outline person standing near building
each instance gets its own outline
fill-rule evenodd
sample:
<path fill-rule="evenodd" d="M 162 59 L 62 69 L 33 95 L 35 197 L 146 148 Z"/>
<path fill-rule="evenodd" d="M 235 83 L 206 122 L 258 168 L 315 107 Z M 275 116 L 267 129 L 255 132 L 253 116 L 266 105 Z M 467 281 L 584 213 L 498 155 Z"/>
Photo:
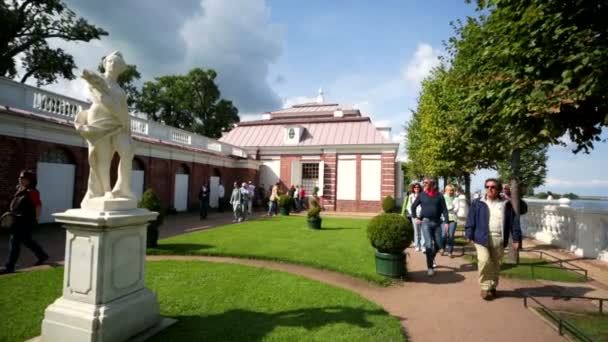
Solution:
<path fill-rule="evenodd" d="M 250 196 L 248 184 L 246 182 L 242 182 L 240 190 L 241 194 L 241 199 L 242 209 L 240 212 L 239 222 L 241 222 L 245 220 L 247 214 L 251 199 Z"/>
<path fill-rule="evenodd" d="M 199 197 L 200 205 L 200 220 L 206 219 L 207 217 L 209 202 L 209 191 L 208 184 L 203 184 L 200 189 L 198 199 Z"/>
<path fill-rule="evenodd" d="M 417 208 L 417 213 L 414 215 L 412 215 L 411 206 L 419 195 L 421 191 L 421 187 L 420 183 L 415 182 L 410 187 L 410 192 L 403 205 L 401 215 L 407 217 L 412 223 L 414 230 L 414 235 L 415 251 L 422 251 L 424 244 L 424 239 L 422 235 L 421 228 L 421 224 L 416 223 L 416 219 L 420 214 L 420 207 Z"/>
<path fill-rule="evenodd" d="M 458 202 L 457 198 L 455 194 L 455 189 L 453 185 L 449 184 L 444 189 L 444 196 L 446 207 L 448 211 L 448 215 L 447 220 L 444 216 L 444 222 L 448 224 L 447 228 L 443 230 L 443 252 L 446 253 L 446 250 L 451 259 L 453 256 L 454 240 L 457 223 L 457 219 L 456 214 L 458 211 Z"/>
<path fill-rule="evenodd" d="M 296 185 L 295 188 L 294 195 L 295 211 L 298 212 L 301 210 L 301 206 L 300 191 L 300 185 Z"/>
<path fill-rule="evenodd" d="M 247 185 L 248 195 L 248 215 L 252 215 L 253 213 L 253 205 L 255 197 L 255 190 L 256 188 L 252 181 L 249 181 Z"/>
<path fill-rule="evenodd" d="M 485 300 L 493 300 L 497 295 L 496 290 L 499 280 L 500 264 L 504 249 L 507 245 L 510 235 L 513 239 L 513 249 L 521 248 L 521 231 L 518 219 L 510 202 L 500 197 L 501 185 L 497 179 L 491 178 L 485 181 L 486 195 L 482 198 L 473 201 L 470 208 L 465 226 L 465 232 L 466 238 L 474 243 L 477 256 L 479 279 L 481 290 L 480 297 Z"/>
<path fill-rule="evenodd" d="M 233 183 L 233 188 L 230 199 L 230 203 L 232 207 L 233 211 L 233 222 L 240 222 L 241 214 L 241 213 L 243 209 L 243 197 L 241 189 L 242 188 L 239 188 L 237 181 Z"/>
<path fill-rule="evenodd" d="M 308 209 L 307 202 L 306 193 L 306 189 L 302 186 L 300 190 L 300 194 L 299 195 L 301 203 L 301 208 L 305 210 Z"/>
<path fill-rule="evenodd" d="M 218 185 L 218 212 L 222 213 L 224 210 L 224 205 L 225 189 L 221 181 L 220 181 Z"/>
<path fill-rule="evenodd" d="M 437 192 L 434 186 L 434 181 L 430 178 L 426 177 L 423 182 L 424 190 L 415 200 L 411 207 L 411 213 L 416 213 L 416 223 L 421 225 L 421 229 L 424 236 L 425 244 L 427 267 L 427 276 L 434 276 L 434 268 L 436 267 L 435 258 L 436 254 L 442 246 L 441 216 L 448 217 L 448 213 L 443 196 Z M 417 210 L 420 205 L 421 209 L 419 215 Z M 444 227 L 447 228 L 447 223 Z"/>
<path fill-rule="evenodd" d="M 41 213 L 42 204 L 40 200 L 40 195 L 36 188 L 37 182 L 35 172 L 28 170 L 23 170 L 19 177 L 19 183 L 17 187 L 16 192 L 10 204 L 10 214 L 13 218 L 13 222 L 9 228 L 10 236 L 8 259 L 3 270 L 0 270 L 0 274 L 13 273 L 20 254 L 21 243 L 31 250 L 38 259 L 35 265 L 42 265 L 49 257 L 37 242 L 32 239 L 32 231 L 36 226 Z"/>
<path fill-rule="evenodd" d="M 271 191 L 271 193 L 269 199 L 269 207 L 268 216 L 277 215 L 278 213 L 278 200 L 279 196 L 278 191 L 280 183 L 278 181 L 276 184 L 272 186 Z"/>

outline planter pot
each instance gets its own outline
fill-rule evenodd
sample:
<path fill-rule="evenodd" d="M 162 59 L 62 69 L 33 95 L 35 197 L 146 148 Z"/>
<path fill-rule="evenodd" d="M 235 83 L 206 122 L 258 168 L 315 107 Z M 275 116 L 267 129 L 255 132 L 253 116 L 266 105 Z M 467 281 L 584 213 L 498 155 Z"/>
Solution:
<path fill-rule="evenodd" d="M 389 277 L 396 278 L 400 278 L 404 276 L 406 271 L 405 260 L 405 255 L 402 253 L 396 254 L 388 253 L 384 253 L 376 251 L 375 256 L 376 270 L 378 274 Z"/>
<path fill-rule="evenodd" d="M 314 218 L 308 218 L 307 223 L 308 221 L 308 227 L 312 229 L 321 229 L 322 220 L 320 217 L 316 217 Z"/>
<path fill-rule="evenodd" d="M 148 247 L 146 248 L 157 247 L 158 243 L 159 233 L 159 229 L 158 225 L 154 224 L 150 224 L 147 229 L 146 246 Z"/>
<path fill-rule="evenodd" d="M 284 216 L 288 216 L 289 214 L 289 208 L 285 207 L 280 207 L 279 210 L 280 210 L 280 214 Z"/>

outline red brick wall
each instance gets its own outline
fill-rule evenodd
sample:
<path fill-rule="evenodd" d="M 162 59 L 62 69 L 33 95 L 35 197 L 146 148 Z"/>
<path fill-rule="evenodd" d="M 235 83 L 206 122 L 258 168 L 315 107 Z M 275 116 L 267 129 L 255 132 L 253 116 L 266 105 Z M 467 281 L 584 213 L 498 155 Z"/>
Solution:
<path fill-rule="evenodd" d="M 395 180 L 396 176 L 395 161 L 395 152 L 391 152 L 387 153 L 382 153 L 381 159 L 382 175 L 382 183 L 381 197 L 384 198 L 389 195 L 396 199 L 396 193 Z"/>
<path fill-rule="evenodd" d="M 85 148 L 14 137 L 0 136 L 0 211 L 4 212 L 8 208 L 16 186 L 18 176 L 21 170 L 27 168 L 35 170 L 41 154 L 49 150 L 58 148 L 64 150 L 72 159 L 76 167 L 73 207 L 79 207 L 86 190 L 89 170 L 87 156 L 89 151 Z M 218 169 L 228 195 L 232 190 L 232 182 L 237 181 L 258 181 L 258 171 L 251 169 L 222 167 L 191 162 L 185 162 L 136 155 L 136 158 L 144 165 L 144 189 L 153 189 L 159 196 L 164 207 L 173 207 L 175 172 L 184 164 L 189 172 L 189 192 L 188 205 L 189 209 L 196 209 L 198 205 L 198 192 L 203 182 L 207 182 L 210 176 L 214 174 L 214 169 Z M 116 167 L 118 159 L 113 159 L 112 183 L 116 178 Z"/>
<path fill-rule="evenodd" d="M 377 212 L 381 211 L 381 201 L 366 201 L 344 200 L 337 200 L 337 211 L 354 212 Z"/>
<path fill-rule="evenodd" d="M 324 162 L 324 186 L 322 200 L 322 205 L 325 210 L 334 211 L 336 210 L 337 172 L 337 153 L 326 153 L 321 156 L 321 158 Z"/>

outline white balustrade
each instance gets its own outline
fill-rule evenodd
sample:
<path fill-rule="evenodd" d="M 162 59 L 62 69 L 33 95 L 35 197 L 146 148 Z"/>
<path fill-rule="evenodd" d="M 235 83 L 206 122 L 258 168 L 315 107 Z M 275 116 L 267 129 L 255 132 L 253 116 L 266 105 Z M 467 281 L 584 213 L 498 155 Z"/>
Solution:
<path fill-rule="evenodd" d="M 146 121 L 137 119 L 131 118 L 131 131 L 136 134 L 143 135 L 148 135 L 148 124 Z"/>
<path fill-rule="evenodd" d="M 524 235 L 548 244 L 554 245 L 572 252 L 579 256 L 593 258 L 608 261 L 608 210 L 592 210 L 580 208 L 571 208 L 562 201 L 535 201 L 528 201 L 528 213 L 521 217 L 522 228 Z"/>
<path fill-rule="evenodd" d="M 175 130 L 171 130 L 171 140 L 175 142 L 187 145 L 191 145 L 191 135 L 182 131 Z"/>
<path fill-rule="evenodd" d="M 207 150 L 208 149 L 213 151 L 222 152 L 222 147 L 221 143 L 217 142 L 209 142 L 207 146 Z"/>

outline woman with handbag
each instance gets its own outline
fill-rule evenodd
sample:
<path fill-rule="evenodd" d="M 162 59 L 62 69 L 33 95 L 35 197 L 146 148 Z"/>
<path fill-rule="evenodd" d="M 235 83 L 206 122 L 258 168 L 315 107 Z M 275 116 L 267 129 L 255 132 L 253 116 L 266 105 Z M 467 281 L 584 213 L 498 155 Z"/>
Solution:
<path fill-rule="evenodd" d="M 10 212 L 13 219 L 10 228 L 9 256 L 4 269 L 0 270 L 0 274 L 14 273 L 16 263 L 19 257 L 21 244 L 23 244 L 33 252 L 39 260 L 34 265 L 42 265 L 49 257 L 38 244 L 32 238 L 32 230 L 37 224 L 41 211 L 40 193 L 35 189 L 37 184 L 35 172 L 28 170 L 23 170 L 20 175 L 17 190 L 10 204 Z"/>

